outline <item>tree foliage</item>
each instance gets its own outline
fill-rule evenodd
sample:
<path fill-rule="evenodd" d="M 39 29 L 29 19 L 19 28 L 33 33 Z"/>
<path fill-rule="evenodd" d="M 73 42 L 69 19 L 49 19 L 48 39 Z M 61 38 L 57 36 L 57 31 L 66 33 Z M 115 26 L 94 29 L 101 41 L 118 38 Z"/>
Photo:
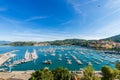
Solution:
<path fill-rule="evenodd" d="M 57 79 L 62 80 L 72 80 L 73 76 L 69 71 L 68 69 L 58 68 L 56 68 L 56 69 L 52 71 L 54 78 L 54 80 L 59 80 Z"/>
<path fill-rule="evenodd" d="M 30 79 L 28 80 L 75 80 L 72 78 L 74 78 L 72 74 L 70 73 L 68 69 L 59 68 L 55 68 L 57 69 L 51 71 L 48 69 L 44 69 L 37 71 L 33 73 L 32 74 Z"/>
<path fill-rule="evenodd" d="M 85 46 L 85 48 L 88 44 L 88 41 L 87 40 L 79 39 L 68 39 L 64 40 L 57 40 L 49 43 L 52 45 L 72 45 Z"/>
<path fill-rule="evenodd" d="M 35 43 L 33 42 L 13 42 L 8 45 L 15 46 L 31 46 Z"/>
<path fill-rule="evenodd" d="M 118 73 L 120 73 L 118 69 L 113 69 L 108 66 L 104 66 L 103 68 L 102 66 L 102 76 L 103 74 L 102 80 L 114 80 L 119 78 L 120 74 Z"/>
<path fill-rule="evenodd" d="M 32 73 L 32 75 L 30 79 L 28 80 L 53 80 L 53 76 L 52 72 L 48 69 L 41 69 L 43 70 L 39 70 L 34 73 Z"/>
<path fill-rule="evenodd" d="M 106 66 L 102 67 L 102 73 L 103 77 L 102 80 L 112 80 L 112 77 L 113 71 L 110 67 Z"/>
<path fill-rule="evenodd" d="M 84 75 L 82 79 L 80 80 L 101 80 L 94 75 L 94 70 L 92 66 L 93 65 L 88 65 L 88 66 L 84 68 L 83 73 Z"/>
<path fill-rule="evenodd" d="M 119 71 L 120 69 L 120 62 L 118 60 L 115 65 L 115 66 Z"/>

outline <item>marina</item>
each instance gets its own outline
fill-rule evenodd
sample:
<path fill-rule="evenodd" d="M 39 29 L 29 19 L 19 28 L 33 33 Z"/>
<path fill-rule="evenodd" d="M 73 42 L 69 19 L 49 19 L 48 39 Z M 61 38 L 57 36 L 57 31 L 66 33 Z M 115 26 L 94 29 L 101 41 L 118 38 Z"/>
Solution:
<path fill-rule="evenodd" d="M 102 66 L 108 65 L 114 68 L 114 66 L 115 62 L 120 60 L 120 55 L 112 54 L 106 54 L 102 51 L 100 51 L 84 48 L 76 46 L 21 46 L 23 47 L 17 46 L 19 47 L 4 47 L 6 48 L 0 47 L 1 53 L 0 55 L 5 55 L 0 58 L 1 60 L 1 64 L 0 68 L 3 69 L 7 69 L 9 71 L 16 71 L 33 70 L 38 70 L 47 67 L 50 69 L 55 69 L 53 68 L 61 67 L 68 68 L 70 70 L 79 70 L 83 68 L 88 65 L 92 65 L 95 69 L 96 70 L 100 70 Z M 7 56 L 7 57 L 5 56 L 6 54 Z M 9 52 L 9 57 L 8 55 Z M 5 57 L 7 58 L 4 58 Z"/>

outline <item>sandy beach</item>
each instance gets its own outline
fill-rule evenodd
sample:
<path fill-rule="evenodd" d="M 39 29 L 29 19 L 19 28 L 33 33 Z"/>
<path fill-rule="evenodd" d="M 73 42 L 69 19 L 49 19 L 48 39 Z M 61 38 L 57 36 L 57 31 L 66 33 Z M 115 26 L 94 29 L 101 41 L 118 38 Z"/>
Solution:
<path fill-rule="evenodd" d="M 29 79 L 31 75 L 34 71 L 15 71 L 11 72 L 0 72 L 0 78 L 6 79 L 4 80 L 11 78 L 19 79 L 24 80 L 28 80 Z M 0 79 L 0 80 L 1 80 L 2 79 Z"/>

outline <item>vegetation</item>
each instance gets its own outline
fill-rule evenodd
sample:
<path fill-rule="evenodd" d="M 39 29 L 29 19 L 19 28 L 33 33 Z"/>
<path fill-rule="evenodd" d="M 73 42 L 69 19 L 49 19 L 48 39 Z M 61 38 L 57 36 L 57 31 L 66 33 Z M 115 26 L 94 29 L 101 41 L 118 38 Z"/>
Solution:
<path fill-rule="evenodd" d="M 120 62 L 118 61 L 117 60 L 115 67 L 119 70 L 120 70 Z"/>
<path fill-rule="evenodd" d="M 33 42 L 13 42 L 8 45 L 15 46 L 31 46 L 35 43 Z"/>
<path fill-rule="evenodd" d="M 116 43 L 111 41 L 97 40 L 91 40 L 77 39 L 68 39 L 64 40 L 60 40 L 45 42 L 13 42 L 7 45 L 16 46 L 32 46 L 36 45 L 37 46 L 42 46 L 40 45 L 44 46 L 49 45 L 54 45 L 61 46 L 62 45 L 69 46 L 73 45 L 78 46 L 90 48 L 101 50 L 111 50 L 120 51 L 120 43 Z M 117 45 L 115 47 L 115 44 L 119 44 Z"/>
<path fill-rule="evenodd" d="M 110 41 L 119 42 L 120 44 L 120 35 L 116 35 L 118 36 L 114 36 L 109 38 L 103 39 L 106 40 Z"/>
<path fill-rule="evenodd" d="M 54 80 L 53 77 L 53 76 L 52 72 L 48 69 L 41 69 L 43 70 L 36 71 L 36 72 L 32 74 L 31 78 L 28 80 Z"/>
<path fill-rule="evenodd" d="M 112 48 L 109 50 L 120 51 L 120 48 Z"/>
<path fill-rule="evenodd" d="M 68 39 L 64 40 L 57 40 L 49 43 L 52 45 L 74 45 L 83 46 L 87 46 L 88 43 L 87 40 L 79 39 Z"/>
<path fill-rule="evenodd" d="M 120 69 L 120 63 L 118 63 L 117 62 L 116 67 L 117 68 L 113 69 L 108 66 L 106 66 L 102 67 L 101 72 L 102 70 L 102 75 L 100 76 L 104 76 L 102 78 L 95 75 L 95 73 L 93 67 L 90 65 L 89 65 L 83 69 L 83 76 L 80 78 L 78 78 L 78 75 L 76 78 L 76 74 L 74 74 L 68 71 L 70 70 L 63 68 L 57 68 L 51 71 L 49 69 L 45 69 L 39 70 L 33 73 L 32 74 L 30 79 L 28 80 L 115 80 L 120 79 L 120 72 L 119 67 Z"/>
<path fill-rule="evenodd" d="M 70 73 L 68 69 L 59 68 L 55 68 L 57 69 L 51 71 L 48 69 L 44 69 L 37 71 L 36 72 L 32 74 L 31 78 L 28 80 L 75 80 L 72 78 L 74 78 L 72 74 Z"/>
<path fill-rule="evenodd" d="M 103 74 L 102 80 L 113 80 L 113 76 L 112 78 L 113 75 L 113 71 L 110 67 L 106 66 L 105 65 L 102 69 L 102 76 Z"/>
<path fill-rule="evenodd" d="M 88 66 L 84 68 L 83 73 L 84 76 L 79 80 L 100 80 L 100 78 L 96 77 L 94 73 L 94 69 L 93 69 L 92 65 L 88 65 Z"/>
<path fill-rule="evenodd" d="M 54 41 L 44 42 L 45 43 L 40 42 L 37 44 L 42 44 L 40 43 L 44 44 L 49 43 L 51 45 L 59 45 L 57 46 L 64 45 L 74 45 L 86 47 L 88 45 L 88 41 L 87 40 L 77 39 L 67 39 L 65 40 L 58 40 Z M 13 42 L 8 45 L 15 46 L 32 46 L 36 43 L 38 42 Z"/>
<path fill-rule="evenodd" d="M 108 66 L 104 66 L 103 68 L 102 66 L 102 76 L 103 74 L 102 80 L 114 80 L 118 79 L 120 75 L 120 71 L 117 69 L 112 69 Z"/>
<path fill-rule="evenodd" d="M 73 76 L 69 71 L 68 69 L 58 68 L 56 68 L 56 69 L 52 71 L 54 79 L 55 80 L 59 80 L 57 79 L 62 80 L 73 80 Z"/>

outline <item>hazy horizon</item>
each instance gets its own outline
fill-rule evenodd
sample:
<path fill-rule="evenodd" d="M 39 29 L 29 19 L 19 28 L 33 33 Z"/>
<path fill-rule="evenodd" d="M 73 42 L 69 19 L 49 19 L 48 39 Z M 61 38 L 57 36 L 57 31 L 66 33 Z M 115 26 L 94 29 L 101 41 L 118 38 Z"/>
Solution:
<path fill-rule="evenodd" d="M 0 40 L 11 41 L 52 41 L 56 40 L 73 39 L 73 38 L 80 39 L 92 40 L 95 39 L 101 39 L 106 38 L 120 34 L 120 0 L 0 0 L 0 30 L 1 37 L 0 35 Z"/>

